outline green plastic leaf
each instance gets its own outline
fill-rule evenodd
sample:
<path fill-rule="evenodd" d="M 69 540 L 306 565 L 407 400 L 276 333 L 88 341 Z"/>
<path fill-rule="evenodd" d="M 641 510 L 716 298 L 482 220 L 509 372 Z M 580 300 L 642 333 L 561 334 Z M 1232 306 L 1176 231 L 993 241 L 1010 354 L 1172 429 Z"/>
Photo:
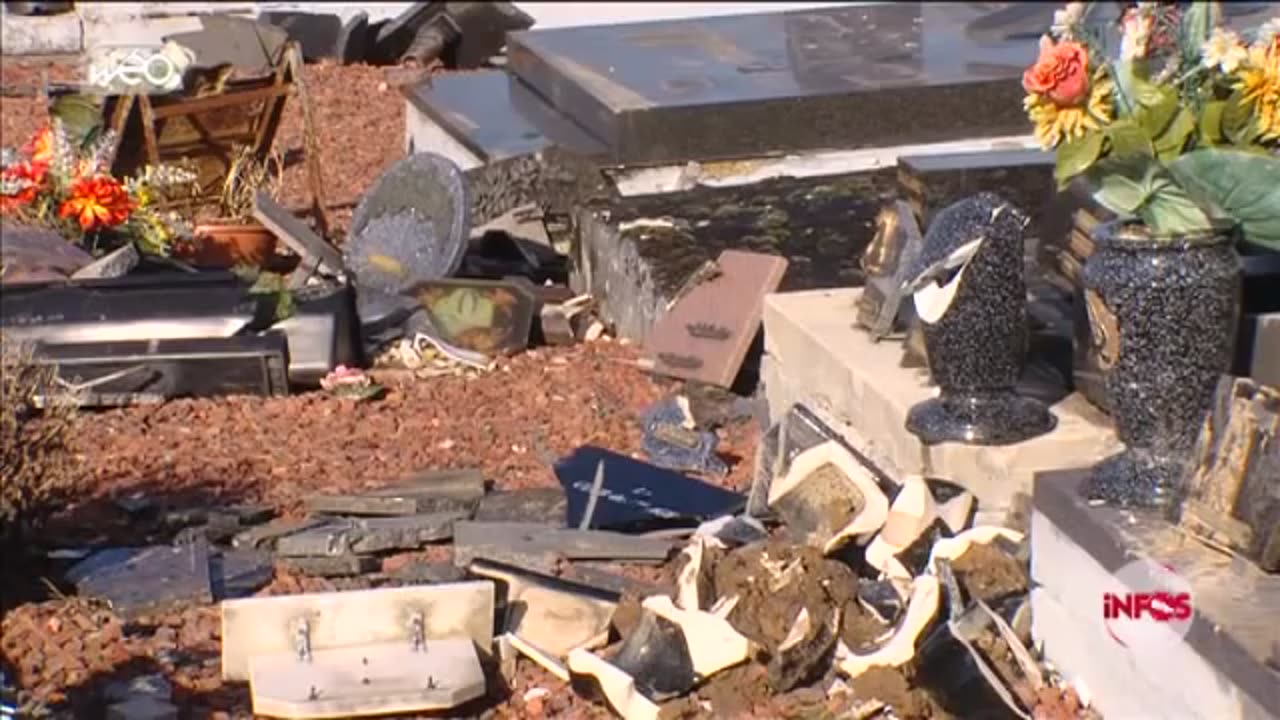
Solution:
<path fill-rule="evenodd" d="M 1141 94 L 1139 98 L 1140 107 L 1134 116 L 1139 126 L 1154 140 L 1160 138 L 1166 131 L 1180 110 L 1179 98 L 1176 89 L 1171 87 L 1159 88 L 1141 83 L 1139 85 Z"/>
<path fill-rule="evenodd" d="M 1136 155 L 1154 156 L 1154 149 L 1147 133 L 1131 120 L 1120 120 L 1107 128 L 1106 135 L 1111 147 L 1111 155 L 1121 157 Z"/>
<path fill-rule="evenodd" d="M 1280 251 L 1280 158 L 1232 149 L 1204 149 L 1185 154 L 1169 164 L 1168 171 L 1199 205 L 1218 208 L 1223 214 L 1239 223 L 1246 237 L 1254 242 Z"/>
<path fill-rule="evenodd" d="M 1168 162 L 1180 155 L 1188 139 L 1197 128 L 1197 123 L 1193 114 L 1185 108 L 1179 108 L 1179 110 L 1163 133 L 1154 142 L 1157 157 L 1164 162 Z"/>
<path fill-rule="evenodd" d="M 1093 132 L 1087 134 L 1080 138 L 1060 144 L 1056 150 L 1055 176 L 1059 189 L 1063 189 L 1072 179 L 1088 170 L 1098 159 L 1102 152 L 1104 137 L 1102 133 Z"/>
<path fill-rule="evenodd" d="M 1117 62 L 1112 66 L 1110 74 L 1114 84 L 1113 98 L 1120 116 L 1132 116 L 1137 109 L 1138 105 L 1136 85 L 1138 81 L 1133 63 L 1129 62 Z"/>
<path fill-rule="evenodd" d="M 1109 158 L 1098 163 L 1089 170 L 1088 176 L 1095 189 L 1094 196 L 1097 201 L 1113 213 L 1122 216 L 1134 216 L 1146 202 L 1150 193 L 1148 176 L 1154 172 L 1155 164 L 1154 159 L 1137 156 L 1131 156 L 1127 158 Z"/>
<path fill-rule="evenodd" d="M 1251 128 L 1252 120 L 1250 111 L 1240 92 L 1235 92 L 1226 100 L 1222 115 L 1221 127 L 1223 134 L 1232 144 L 1239 145 L 1249 144 L 1253 135 Z"/>
<path fill-rule="evenodd" d="M 1202 112 L 1198 125 L 1198 139 L 1200 143 L 1210 146 L 1220 144 L 1225 140 L 1223 133 L 1223 115 L 1227 105 L 1227 101 L 1213 101 L 1206 104 Z"/>
<path fill-rule="evenodd" d="M 1153 182 L 1147 201 L 1139 211 L 1139 215 L 1148 227 L 1159 233 L 1184 233 L 1207 230 L 1212 226 L 1210 218 L 1185 190 L 1177 185 L 1162 172 Z"/>

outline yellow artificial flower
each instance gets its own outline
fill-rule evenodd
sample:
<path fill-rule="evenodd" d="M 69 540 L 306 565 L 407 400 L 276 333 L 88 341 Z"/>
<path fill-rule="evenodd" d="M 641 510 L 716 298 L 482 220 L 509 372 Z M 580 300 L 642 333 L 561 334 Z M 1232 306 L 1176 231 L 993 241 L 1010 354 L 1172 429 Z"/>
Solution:
<path fill-rule="evenodd" d="M 1077 106 L 1064 107 L 1056 104 L 1046 96 L 1034 93 L 1029 94 L 1024 101 L 1024 107 L 1034 126 L 1034 136 L 1044 149 L 1055 149 L 1061 142 L 1081 138 L 1086 132 L 1099 130 L 1103 124 L 1110 123 L 1113 119 L 1112 93 L 1113 87 L 1109 78 L 1099 78 L 1094 81 L 1087 103 Z"/>
<path fill-rule="evenodd" d="M 1280 140 L 1280 37 L 1265 44 L 1257 43 L 1250 48 L 1247 61 L 1240 67 L 1236 86 L 1242 93 L 1242 100 L 1256 118 L 1261 140 L 1267 141 Z"/>

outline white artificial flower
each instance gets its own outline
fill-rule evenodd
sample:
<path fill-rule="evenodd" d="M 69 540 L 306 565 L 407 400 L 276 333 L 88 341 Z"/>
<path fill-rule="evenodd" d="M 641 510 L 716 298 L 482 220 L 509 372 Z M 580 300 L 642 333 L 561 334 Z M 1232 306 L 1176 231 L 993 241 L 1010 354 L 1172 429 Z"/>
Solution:
<path fill-rule="evenodd" d="M 1272 43 L 1280 33 L 1280 16 L 1267 21 L 1260 26 L 1257 32 L 1256 42 L 1264 47 Z"/>
<path fill-rule="evenodd" d="M 1070 39 L 1082 21 L 1086 6 L 1085 2 L 1070 2 L 1062 9 L 1055 11 L 1051 28 L 1051 34 L 1060 39 Z"/>
<path fill-rule="evenodd" d="M 1247 59 L 1248 53 L 1238 35 L 1231 31 L 1221 28 L 1215 28 L 1209 40 L 1205 42 L 1201 49 L 1203 66 L 1210 69 L 1218 68 L 1225 73 L 1232 73 Z"/>

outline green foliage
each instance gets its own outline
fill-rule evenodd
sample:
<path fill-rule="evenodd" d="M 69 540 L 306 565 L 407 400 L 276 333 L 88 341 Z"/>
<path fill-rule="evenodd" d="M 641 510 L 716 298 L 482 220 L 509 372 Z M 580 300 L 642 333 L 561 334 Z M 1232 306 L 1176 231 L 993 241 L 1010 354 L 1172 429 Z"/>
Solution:
<path fill-rule="evenodd" d="M 1081 138 L 1065 142 L 1058 147 L 1055 159 L 1055 178 L 1060 189 L 1064 188 L 1073 178 L 1088 170 L 1097 161 L 1103 150 L 1104 134 L 1096 132 L 1086 134 Z"/>
<path fill-rule="evenodd" d="M 1099 162 L 1090 172 L 1090 179 L 1096 188 L 1095 197 L 1099 203 L 1120 216 L 1137 217 L 1158 234 L 1183 233 L 1208 229 L 1211 224 L 1209 218 L 1178 184 L 1166 169 L 1153 159 L 1133 156 L 1125 159 L 1112 158 Z"/>
<path fill-rule="evenodd" d="M 1243 232 L 1251 241 L 1280 251 L 1280 160 L 1273 156 L 1232 149 L 1194 150 L 1168 163 L 1168 171 L 1176 181 L 1194 200 L 1217 216 L 1229 218 L 1239 223 Z"/>
<path fill-rule="evenodd" d="M 53 368 L 32 363 L 30 348 L 8 341 L 0 335 L 0 535 L 11 537 L 12 532 L 36 525 L 62 504 L 75 481 L 76 459 L 70 447 L 74 424 L 74 408 L 67 404 L 47 401 L 42 408 L 37 398 L 55 395 Z"/>

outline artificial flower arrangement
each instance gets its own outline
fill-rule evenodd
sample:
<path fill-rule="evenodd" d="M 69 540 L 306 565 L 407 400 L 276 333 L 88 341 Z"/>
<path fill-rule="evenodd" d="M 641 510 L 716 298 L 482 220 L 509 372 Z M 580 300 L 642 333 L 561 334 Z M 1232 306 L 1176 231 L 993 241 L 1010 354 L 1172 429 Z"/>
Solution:
<path fill-rule="evenodd" d="M 0 213 L 30 223 L 56 228 L 70 240 L 81 243 L 91 251 L 102 249 L 104 239 L 135 243 L 140 252 L 166 256 L 174 240 L 190 236 L 191 229 L 177 212 L 163 210 L 164 203 L 192 190 L 197 176 L 185 169 L 167 166 L 146 167 L 139 175 L 122 181 L 110 175 L 108 155 L 114 139 L 110 131 L 82 147 L 71 140 L 60 121 L 56 118 L 27 144 L 24 157 L 6 148 L 0 170 Z"/>
<path fill-rule="evenodd" d="M 1050 33 L 1041 39 L 1038 61 L 1024 73 L 1025 107 L 1039 143 L 1056 153 L 1056 179 L 1061 189 L 1078 177 L 1087 180 L 1099 204 L 1123 217 L 1138 218 L 1156 237 L 1208 231 L 1221 219 L 1236 223 L 1251 242 L 1280 251 L 1280 34 L 1280 17 L 1263 24 L 1249 43 L 1221 25 L 1219 3 L 1195 2 L 1183 9 L 1171 3 L 1141 2 L 1126 9 L 1121 19 L 1121 44 L 1115 59 L 1104 55 L 1104 39 L 1086 20 L 1097 3 L 1072 2 L 1056 13 Z"/>

